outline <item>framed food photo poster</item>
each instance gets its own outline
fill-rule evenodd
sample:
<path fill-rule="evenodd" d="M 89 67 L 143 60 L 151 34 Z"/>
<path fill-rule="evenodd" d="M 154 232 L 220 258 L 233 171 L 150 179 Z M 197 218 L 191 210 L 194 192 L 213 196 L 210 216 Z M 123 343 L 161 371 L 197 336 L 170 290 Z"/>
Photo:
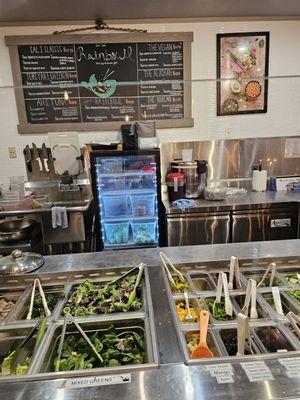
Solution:
<path fill-rule="evenodd" d="M 268 79 L 263 78 L 268 76 L 269 54 L 269 32 L 257 32 L 253 33 L 235 33 L 217 34 L 217 115 L 229 115 L 259 113 L 267 113 Z"/>

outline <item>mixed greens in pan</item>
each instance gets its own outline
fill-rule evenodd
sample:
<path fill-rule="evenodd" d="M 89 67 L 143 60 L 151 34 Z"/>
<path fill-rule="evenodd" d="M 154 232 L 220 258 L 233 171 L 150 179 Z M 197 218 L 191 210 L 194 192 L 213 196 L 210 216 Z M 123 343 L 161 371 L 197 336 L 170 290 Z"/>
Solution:
<path fill-rule="evenodd" d="M 31 319 L 36 319 L 45 316 L 45 312 L 40 293 L 36 293 L 34 299 L 32 313 Z M 49 293 L 45 292 L 45 296 L 47 304 L 48 307 L 51 312 L 53 311 L 58 301 L 59 300 L 64 298 L 64 292 L 62 291 L 63 292 L 59 292 Z M 29 309 L 29 305 L 28 305 L 24 313 L 24 319 L 28 313 Z"/>
<path fill-rule="evenodd" d="M 12 350 L 7 354 L 5 356 L 0 365 L 0 376 L 23 375 L 27 373 L 30 365 L 33 354 L 36 352 L 45 334 L 46 330 L 46 323 L 47 319 L 45 317 L 43 320 L 38 322 L 32 329 L 26 337 Z M 32 340 L 34 344 L 34 350 L 29 352 L 28 346 L 32 345 Z M 34 341 L 34 334 L 37 332 L 36 337 Z"/>
<path fill-rule="evenodd" d="M 91 342 L 98 354 L 97 358 L 91 347 L 79 333 L 71 334 L 67 334 L 64 340 L 60 359 L 56 358 L 54 361 L 54 367 L 56 371 L 60 371 L 79 370 L 93 368 L 121 366 L 125 365 L 142 364 L 144 361 L 144 340 L 143 335 L 134 330 L 116 330 L 114 326 L 110 325 L 108 329 L 103 332 L 99 331 L 92 334 L 89 338 Z"/>
<path fill-rule="evenodd" d="M 300 290 L 293 290 L 289 291 L 289 294 L 296 300 L 300 302 Z"/>
<path fill-rule="evenodd" d="M 117 312 L 123 312 L 139 310 L 142 306 L 141 295 L 141 286 L 142 270 L 140 270 L 141 273 L 133 275 L 127 276 L 120 280 L 105 286 L 91 282 L 90 280 L 86 280 L 76 288 L 63 309 L 63 314 L 69 313 L 73 316 L 77 317 L 98 314 L 105 314 Z"/>
<path fill-rule="evenodd" d="M 214 307 L 214 304 L 215 298 L 208 298 L 206 302 L 209 309 L 209 310 L 215 319 L 219 321 L 223 321 L 232 320 L 233 318 L 233 316 L 227 315 L 225 309 L 225 301 L 221 300 L 220 302 L 216 302 Z"/>
<path fill-rule="evenodd" d="M 298 277 L 295 273 L 295 275 L 288 276 L 287 279 L 289 282 L 290 283 L 294 285 L 300 284 L 300 282 Z"/>

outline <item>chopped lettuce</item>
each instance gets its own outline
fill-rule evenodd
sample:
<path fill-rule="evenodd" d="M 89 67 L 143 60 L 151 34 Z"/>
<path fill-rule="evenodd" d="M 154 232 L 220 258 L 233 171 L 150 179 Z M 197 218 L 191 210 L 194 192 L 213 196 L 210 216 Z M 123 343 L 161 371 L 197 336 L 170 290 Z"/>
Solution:
<path fill-rule="evenodd" d="M 137 279 L 137 275 L 131 275 L 133 276 L 128 276 L 114 284 L 109 285 L 104 287 L 99 284 L 95 284 L 88 280 L 85 281 L 77 287 L 69 299 L 63 310 L 63 314 L 70 313 L 74 317 L 98 314 L 107 314 L 117 312 L 122 312 L 139 310 L 141 308 L 142 304 L 140 296 L 140 285 L 138 288 L 138 296 L 131 301 L 130 295 L 134 287 L 135 281 Z"/>
<path fill-rule="evenodd" d="M 80 334 L 69 334 L 65 337 L 61 357 L 59 364 L 59 371 L 79 370 L 91 368 L 109 367 L 136 364 L 140 364 L 144 362 L 144 340 L 143 336 L 135 331 L 127 330 L 119 333 L 112 324 L 106 332 L 97 331 L 89 337 L 92 343 L 102 358 L 102 362 L 96 357 L 93 351 L 86 341 L 82 338 Z M 58 360 L 54 359 L 54 367 L 58 365 Z"/>

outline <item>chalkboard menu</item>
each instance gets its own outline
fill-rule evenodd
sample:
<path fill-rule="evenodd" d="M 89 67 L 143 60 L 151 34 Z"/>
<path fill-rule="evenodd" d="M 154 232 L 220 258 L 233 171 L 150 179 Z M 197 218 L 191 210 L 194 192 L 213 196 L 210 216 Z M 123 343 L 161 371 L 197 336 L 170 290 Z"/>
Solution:
<path fill-rule="evenodd" d="M 157 127 L 189 126 L 193 124 L 190 107 L 190 51 L 191 33 L 181 34 L 151 34 L 85 35 L 41 36 L 6 37 L 6 42 L 10 49 L 20 121 L 19 132 L 47 132 L 53 130 L 88 130 L 118 128 L 124 122 L 140 120 L 157 120 Z"/>

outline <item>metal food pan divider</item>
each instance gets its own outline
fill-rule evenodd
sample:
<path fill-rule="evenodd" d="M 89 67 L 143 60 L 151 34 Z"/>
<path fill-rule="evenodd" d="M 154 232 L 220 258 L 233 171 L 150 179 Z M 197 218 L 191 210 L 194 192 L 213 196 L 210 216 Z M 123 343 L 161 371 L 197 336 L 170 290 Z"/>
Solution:
<path fill-rule="evenodd" d="M 143 316 L 147 313 L 148 307 L 147 297 L 146 292 L 147 294 L 147 287 L 149 291 L 150 289 L 149 279 L 148 274 L 146 279 L 146 273 L 144 273 L 145 279 L 142 280 L 141 289 L 141 299 L 142 305 L 140 309 L 135 311 L 127 311 L 126 314 L 135 315 L 136 317 Z M 126 312 L 113 312 L 115 313 L 103 314 L 95 314 L 84 316 L 79 316 L 73 317 L 76 321 L 80 319 L 82 321 L 87 321 L 97 316 L 100 320 L 110 320 L 111 318 L 116 319 L 122 316 Z M 63 320 L 64 316 L 62 314 L 64 307 L 66 306 L 69 299 L 73 293 L 75 288 L 79 286 L 81 282 L 71 282 L 69 291 L 67 296 L 63 299 L 61 308 L 56 314 L 56 320 Z M 91 281 L 95 284 L 105 283 L 110 281 L 96 280 Z"/>
<path fill-rule="evenodd" d="M 226 362 L 236 360 L 254 359 L 278 358 L 279 355 L 282 356 L 300 355 L 300 343 L 297 338 L 286 325 L 286 321 L 277 319 L 275 313 L 262 297 L 262 293 L 271 291 L 269 287 L 263 288 L 257 290 L 257 304 L 265 314 L 265 317 L 249 321 L 251 335 L 254 341 L 253 346 L 256 354 L 243 356 L 244 357 L 229 356 L 225 346 L 221 338 L 220 331 L 228 329 L 237 329 L 237 325 L 236 321 L 217 321 L 212 317 L 210 320 L 208 335 L 214 344 L 216 350 L 219 351 L 221 356 L 216 358 L 193 360 L 189 358 L 189 354 L 185 338 L 186 332 L 199 332 L 198 324 L 180 323 L 177 313 L 176 306 L 176 302 L 180 301 L 184 301 L 183 293 L 175 293 L 171 291 L 167 275 L 163 270 L 164 281 L 171 311 L 175 324 L 177 334 L 186 365 L 208 364 L 218 362 Z M 202 266 L 198 266 L 195 271 L 190 263 L 186 269 L 184 265 L 175 265 L 186 277 L 192 290 L 189 294 L 189 300 L 191 305 L 196 301 L 201 307 L 201 303 L 206 297 L 216 297 L 216 282 L 212 276 L 222 270 L 228 272 L 229 264 L 224 263 L 224 268 L 220 268 L 220 263 L 214 263 L 218 266 L 218 271 L 213 271 Z M 255 332 L 255 329 L 269 329 L 270 326 L 275 327 L 280 331 L 291 345 L 293 349 L 287 352 L 281 352 L 269 353 Z M 242 288 L 229 291 L 235 313 L 241 312 L 241 308 L 235 298 L 240 295 L 245 296 L 246 290 L 247 280 L 243 273 L 250 270 L 242 267 L 240 272 L 241 278 Z M 210 291 L 198 291 L 193 283 L 193 278 L 197 276 L 208 279 L 213 282 L 215 289 Z M 299 260 L 292 259 L 290 267 L 283 263 L 283 267 L 279 266 L 278 270 L 288 268 L 289 272 L 299 271 Z M 280 276 L 280 272 L 276 271 L 276 279 L 281 282 L 280 291 L 283 296 L 291 297 L 284 292 L 291 289 L 291 287 L 286 287 L 284 279 Z M 270 259 L 260 262 L 253 269 L 253 273 L 262 274 L 262 264 L 265 268 L 270 264 Z M 251 267 L 250 272 L 252 272 L 252 262 L 248 262 Z M 294 299 L 289 299 L 291 303 L 295 303 Z"/>
<path fill-rule="evenodd" d="M 28 373 L 29 374 L 9 377 L 0 377 L 0 382 L 12 381 L 16 382 L 21 381 L 52 379 L 61 377 L 105 374 L 111 372 L 116 373 L 119 369 L 121 372 L 135 370 L 143 370 L 147 368 L 154 368 L 158 367 L 159 359 L 156 332 L 154 324 L 153 309 L 147 265 L 144 270 L 144 277 L 142 285 L 142 292 L 143 310 L 124 313 L 117 313 L 106 315 L 97 315 L 85 317 L 76 317 L 76 321 L 80 324 L 88 324 L 92 323 L 103 324 L 119 323 L 123 324 L 129 321 L 142 321 L 144 326 L 147 352 L 150 362 L 140 365 L 126 366 L 111 368 L 106 368 L 67 372 L 63 373 L 39 374 L 36 373 L 37 364 L 42 356 L 52 345 L 50 338 L 54 335 L 55 329 L 63 324 L 63 317 L 60 315 L 65 303 L 69 297 L 72 285 L 78 284 L 87 279 L 101 281 L 105 283 L 109 282 L 131 269 L 130 267 L 86 271 L 68 274 L 46 274 L 42 277 L 31 274 L 29 280 L 27 276 L 20 276 L 4 278 L 6 285 L 2 289 L 9 289 L 11 285 L 17 285 L 17 290 L 24 289 L 24 297 L 18 306 L 17 314 L 23 311 L 26 301 L 30 297 L 33 280 L 37 277 L 39 277 L 43 288 L 48 286 L 54 288 L 65 283 L 65 297 L 56 305 L 55 312 L 52 317 L 47 320 L 47 331 L 31 363 Z M 15 320 L 11 318 L 5 326 L 0 326 L 0 337 L 7 332 L 13 332 L 24 329 L 26 332 L 35 325 L 36 320 Z"/>
<path fill-rule="evenodd" d="M 23 300 L 15 309 L 11 316 L 10 320 L 6 322 L 8 325 L 13 324 L 11 325 L 17 324 L 21 321 L 25 324 L 30 324 L 32 321 L 35 322 L 39 319 L 33 319 L 27 320 L 26 317 L 28 310 L 30 302 L 32 290 L 32 286 L 26 290 L 26 296 L 24 296 Z M 62 284 L 56 285 L 45 285 L 44 283 L 43 288 L 45 294 L 50 293 L 54 293 L 58 295 L 62 292 L 64 293 L 64 298 L 66 297 L 69 292 L 70 288 L 69 284 L 63 285 Z M 48 318 L 48 321 L 55 321 L 61 311 L 63 305 L 64 299 L 61 299 L 57 298 L 56 304 L 52 310 L 51 314 Z M 35 294 L 39 294 L 38 288 L 36 288 Z"/>
<path fill-rule="evenodd" d="M 102 270 L 94 270 L 78 272 L 70 274 L 46 274 L 41 277 L 37 275 L 30 274 L 30 278 L 26 275 L 11 277 L 4 277 L 4 281 L 0 294 L 3 290 L 7 291 L 12 290 L 12 286 L 17 285 L 17 289 L 24 292 L 18 303 L 11 312 L 5 321 L 0 323 L 0 330 L 2 325 L 13 325 L 17 324 L 21 321 L 25 324 L 30 324 L 32 320 L 19 320 L 24 311 L 25 307 L 29 304 L 33 281 L 37 276 L 40 280 L 43 288 L 53 289 L 55 292 L 60 287 L 64 286 L 63 290 L 65 293 L 64 299 L 59 299 L 49 319 L 55 321 L 63 319 L 62 311 L 70 296 L 72 287 L 81 283 L 85 280 L 89 279 L 94 282 L 106 284 L 131 269 L 130 267 L 126 268 L 117 268 L 107 269 L 104 274 Z M 140 310 L 136 311 L 130 311 L 130 313 L 134 313 L 137 317 L 147 312 L 148 308 L 147 293 L 150 293 L 150 288 L 149 277 L 147 268 L 145 268 L 144 277 L 142 281 L 142 288 L 141 292 L 142 300 L 142 306 Z M 97 317 L 105 319 L 110 319 L 110 315 L 100 314 Z M 123 312 L 110 314 L 122 316 Z M 38 293 L 38 289 L 36 289 L 36 293 Z M 90 318 L 88 316 L 84 318 Z"/>
<path fill-rule="evenodd" d="M 28 289 L 21 289 L 18 291 L 14 291 L 4 290 L 0 291 L 0 299 L 3 298 L 8 301 L 11 301 L 15 303 L 11 310 L 10 311 L 7 316 L 0 320 L 0 326 L 9 324 L 13 317 L 15 313 L 21 306 L 26 298 Z"/>
<path fill-rule="evenodd" d="M 143 331 L 144 335 L 145 351 L 145 362 L 142 364 L 111 367 L 106 367 L 89 369 L 74 371 L 64 371 L 57 373 L 50 371 L 48 373 L 49 365 L 49 359 L 52 364 L 55 357 L 55 353 L 60 336 L 63 323 L 57 322 L 53 324 L 44 344 L 43 349 L 39 348 L 32 371 L 32 377 L 37 380 L 59 378 L 63 378 L 75 376 L 79 377 L 89 375 L 89 376 L 102 374 L 119 373 L 127 371 L 132 371 L 158 368 L 158 357 L 156 344 L 152 334 L 149 318 L 133 318 L 130 316 L 124 316 L 124 318 L 110 321 L 100 321 L 96 318 L 79 324 L 87 334 L 97 331 L 106 331 L 108 327 L 111 323 L 120 331 L 129 329 Z M 80 335 L 73 325 L 68 325 L 66 334 L 75 333 Z"/>
<path fill-rule="evenodd" d="M 6 327 L 0 331 L 0 363 L 2 363 L 4 357 L 12 350 L 17 347 L 20 342 L 28 335 L 31 329 L 35 324 L 31 323 L 30 325 L 25 326 L 21 324 L 18 326 L 16 325 L 12 328 L 11 326 L 10 328 Z M 33 366 L 34 365 L 40 350 L 40 348 L 44 346 L 45 340 L 49 333 L 50 327 L 49 324 L 46 328 L 45 336 L 44 336 L 38 349 L 34 355 L 33 354 L 37 333 L 32 337 L 22 350 L 18 359 L 21 363 L 25 360 L 27 356 L 32 358 L 28 370 L 28 374 L 24 375 L 15 375 L 4 377 L 0 376 L 0 382 L 5 381 L 17 381 L 24 377 L 28 376 L 32 374 Z"/>
<path fill-rule="evenodd" d="M 273 302 L 273 296 L 271 291 L 265 291 L 259 295 L 262 303 L 266 309 L 267 309 L 271 319 L 275 321 L 282 322 L 284 323 L 287 319 L 286 314 L 290 311 L 294 312 L 295 314 L 300 316 L 300 306 L 297 301 L 293 300 L 293 299 L 288 293 L 286 289 L 280 288 L 279 290 L 281 299 L 282 307 L 283 311 L 285 315 L 283 316 L 277 313 L 275 309 L 271 305 L 268 301 Z"/>
<path fill-rule="evenodd" d="M 265 271 L 263 270 L 256 270 L 252 271 L 241 271 L 241 282 L 242 280 L 244 286 L 246 287 L 249 279 L 254 279 L 257 283 L 258 284 L 261 280 L 263 277 Z M 277 286 L 282 287 L 286 286 L 286 282 L 285 281 L 277 271 L 275 273 L 273 286 Z M 263 287 L 258 287 L 257 290 L 258 292 L 263 291 L 269 288 L 269 286 L 265 286 Z M 269 282 L 268 280 L 265 282 Z"/>

